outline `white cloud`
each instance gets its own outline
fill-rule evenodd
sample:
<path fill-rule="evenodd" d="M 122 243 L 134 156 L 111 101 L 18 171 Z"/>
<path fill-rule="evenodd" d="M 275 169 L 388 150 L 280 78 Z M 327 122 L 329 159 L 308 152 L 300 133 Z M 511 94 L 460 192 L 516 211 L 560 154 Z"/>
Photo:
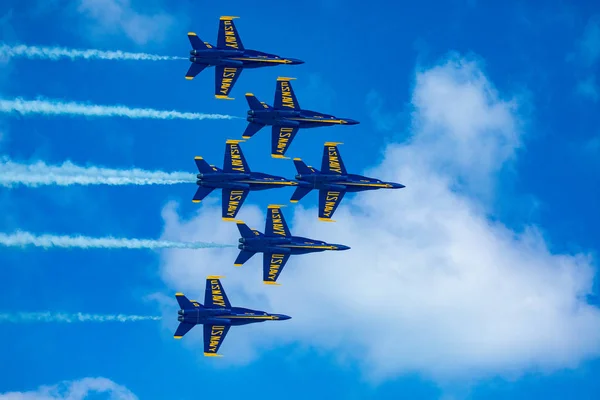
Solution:
<path fill-rule="evenodd" d="M 89 19 L 90 25 L 93 34 L 102 36 L 107 35 L 124 34 L 137 44 L 144 45 L 150 42 L 155 41 L 161 42 L 165 40 L 167 32 L 174 26 L 174 17 L 164 12 L 146 13 L 136 11 L 129 0 L 79 0 L 78 11 Z"/>
<path fill-rule="evenodd" d="M 294 234 L 350 245 L 350 251 L 321 253 L 292 257 L 280 278 L 281 287 L 264 286 L 261 281 L 262 256 L 257 256 L 240 268 L 234 268 L 235 250 L 171 251 L 163 252 L 162 275 L 170 287 L 197 295 L 202 294 L 206 274 L 226 274 L 224 285 L 233 304 L 291 315 L 291 320 L 232 329 L 223 347 L 224 363 L 249 362 L 266 349 L 289 344 L 331 353 L 342 361 L 357 363 L 368 378 L 380 380 L 415 371 L 433 379 L 470 378 L 494 375 L 516 375 L 533 370 L 551 370 L 578 366 L 581 361 L 600 354 L 600 310 L 587 304 L 584 297 L 591 291 L 594 272 L 590 256 L 551 253 L 539 229 L 533 226 L 520 233 L 488 218 L 489 210 L 471 195 L 474 185 L 493 186 L 496 173 L 513 157 L 521 142 L 517 104 L 512 100 L 503 100 L 475 63 L 457 59 L 417 73 L 412 99 L 414 109 L 411 141 L 386 147 L 384 162 L 367 174 L 406 184 L 406 189 L 365 193 L 345 199 L 336 214 L 337 224 L 318 223 L 316 209 L 297 206 L 284 211 Z M 219 208 L 214 199 L 189 221 L 182 221 L 171 203 L 163 212 L 166 239 L 207 240 L 237 243 L 238 234 L 235 225 L 219 222 Z M 239 215 L 251 225 L 264 229 L 264 210 L 246 204 Z M 198 352 L 202 332 L 198 328 L 183 340 Z M 467 191 L 455 191 L 457 178 L 466 184 Z M 303 204 L 316 199 L 312 194 Z M 165 317 L 176 319 L 174 312 Z"/>
<path fill-rule="evenodd" d="M 99 377 L 97 378 L 86 378 L 76 381 L 66 381 L 55 385 L 39 387 L 36 391 L 22 392 L 14 392 L 0 393 L 0 400 L 81 400 L 86 398 L 93 393 L 102 393 L 107 394 L 111 400 L 137 400 L 137 397 L 125 387 L 117 384 L 109 379 Z"/>

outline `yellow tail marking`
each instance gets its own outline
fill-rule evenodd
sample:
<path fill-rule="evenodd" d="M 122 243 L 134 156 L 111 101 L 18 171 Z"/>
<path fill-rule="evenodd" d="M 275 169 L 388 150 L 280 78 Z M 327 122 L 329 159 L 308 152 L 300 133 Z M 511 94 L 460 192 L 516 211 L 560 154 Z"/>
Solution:
<path fill-rule="evenodd" d="M 216 276 L 210 275 L 205 279 L 221 279 L 225 277 L 223 276 Z"/>
<path fill-rule="evenodd" d="M 344 143 L 340 142 L 325 142 L 324 146 L 332 146 L 341 145 Z"/>
<path fill-rule="evenodd" d="M 296 80 L 296 78 L 284 77 L 279 77 L 278 76 L 277 81 L 285 81 Z"/>
<path fill-rule="evenodd" d="M 220 99 L 230 100 L 234 100 L 235 99 L 225 95 L 215 95 L 215 98 Z"/>
<path fill-rule="evenodd" d="M 237 16 L 222 16 L 221 15 L 220 20 L 229 20 L 241 18 Z"/>
<path fill-rule="evenodd" d="M 326 222 L 336 222 L 335 220 L 327 219 L 328 218 L 323 218 L 319 217 L 318 219 L 321 221 Z"/>

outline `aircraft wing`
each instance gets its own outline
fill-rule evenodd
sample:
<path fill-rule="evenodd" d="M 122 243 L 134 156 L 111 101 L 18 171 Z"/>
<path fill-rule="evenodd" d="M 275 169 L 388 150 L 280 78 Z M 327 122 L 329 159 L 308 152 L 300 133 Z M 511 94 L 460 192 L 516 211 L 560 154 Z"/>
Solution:
<path fill-rule="evenodd" d="M 245 50 L 243 45 L 239 34 L 233 20 L 239 17 L 227 16 L 220 17 L 218 36 L 217 41 L 217 48 L 224 49 Z"/>
<path fill-rule="evenodd" d="M 208 308 L 214 308 L 218 307 L 227 308 L 231 308 L 231 305 L 228 299 L 224 289 L 220 281 L 219 276 L 208 276 L 206 280 L 205 295 L 204 306 Z"/>
<path fill-rule="evenodd" d="M 346 175 L 347 173 L 346 169 L 343 162 L 337 145 L 342 143 L 329 142 L 324 143 L 324 149 L 323 153 L 321 171 L 323 174 L 340 175 Z"/>
<path fill-rule="evenodd" d="M 294 92 L 290 81 L 296 78 L 277 77 L 277 78 L 274 102 L 273 108 L 280 110 L 300 110 L 300 107 Z"/>
<path fill-rule="evenodd" d="M 331 190 L 319 190 L 319 212 L 318 216 L 320 220 L 328 221 L 332 221 L 331 218 L 337 208 L 341 202 L 346 192 L 342 190 L 343 191 Z"/>
<path fill-rule="evenodd" d="M 275 158 L 285 158 L 284 156 L 287 150 L 291 144 L 299 128 L 294 126 L 294 128 L 281 126 L 272 126 L 272 145 L 271 156 Z"/>
<path fill-rule="evenodd" d="M 230 328 L 230 325 L 221 325 L 203 324 L 204 334 L 204 356 L 219 356 L 218 351 L 222 344 Z"/>
<path fill-rule="evenodd" d="M 250 190 L 228 189 L 222 189 L 222 218 L 226 220 L 233 220 L 237 214 L 248 194 Z"/>
<path fill-rule="evenodd" d="M 197 75 L 201 72 L 207 67 L 208 67 L 208 64 L 204 64 L 192 63 L 188 70 L 185 77 L 187 80 L 191 80 Z"/>
<path fill-rule="evenodd" d="M 267 211 L 267 216 L 265 230 L 264 234 L 268 237 L 287 237 L 291 236 L 291 234 L 279 205 L 269 205 Z"/>
<path fill-rule="evenodd" d="M 244 156 L 239 144 L 239 140 L 227 140 L 224 158 L 223 171 L 226 173 L 250 173 L 250 170 Z"/>
<path fill-rule="evenodd" d="M 233 98 L 229 97 L 229 93 L 233 88 L 242 71 L 242 68 L 219 66 L 215 66 L 215 98 L 222 99 L 233 100 Z"/>
<path fill-rule="evenodd" d="M 286 263 L 289 258 L 290 254 L 272 253 L 265 252 L 263 256 L 263 282 L 266 284 L 270 284 L 275 285 L 277 280 L 283 269 Z"/>

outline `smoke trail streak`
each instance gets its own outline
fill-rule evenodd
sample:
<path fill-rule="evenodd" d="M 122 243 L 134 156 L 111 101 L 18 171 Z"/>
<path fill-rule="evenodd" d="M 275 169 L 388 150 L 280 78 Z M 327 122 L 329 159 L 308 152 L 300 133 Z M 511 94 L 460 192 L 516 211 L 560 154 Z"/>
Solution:
<path fill-rule="evenodd" d="M 163 56 L 144 53 L 134 53 L 119 51 L 105 51 L 93 49 L 82 50 L 59 47 L 34 46 L 20 45 L 11 46 L 3 43 L 0 47 L 0 58 L 21 57 L 31 59 L 45 59 L 52 60 L 67 59 L 74 60 L 78 59 L 127 60 L 147 60 L 151 61 L 174 60 L 184 60 L 188 58 L 183 57 Z"/>
<path fill-rule="evenodd" d="M 53 322 L 71 323 L 76 322 L 121 322 L 154 321 L 161 320 L 161 316 L 141 316 L 135 315 L 113 314 L 104 315 L 81 313 L 62 313 L 40 312 L 23 312 L 21 313 L 0 313 L 0 323 L 4 322 L 13 323 Z"/>
<path fill-rule="evenodd" d="M 158 240 L 115 238 L 111 237 L 101 238 L 95 238 L 83 236 L 52 235 L 48 234 L 39 235 L 35 235 L 28 232 L 17 231 L 16 233 L 10 234 L 0 233 L 0 245 L 11 247 L 19 247 L 32 246 L 46 248 L 80 248 L 84 249 L 97 248 L 128 249 L 163 249 L 168 248 L 191 249 L 218 248 L 223 248 L 236 247 L 233 245 L 221 244 L 205 242 L 185 242 Z"/>
<path fill-rule="evenodd" d="M 147 108 L 130 108 L 122 105 L 110 106 L 88 104 L 73 102 L 65 102 L 49 99 L 25 100 L 21 98 L 17 98 L 13 100 L 0 99 L 0 112 L 7 113 L 15 113 L 23 115 L 37 114 L 50 115 L 63 115 L 95 117 L 126 117 L 136 119 L 144 118 L 165 120 L 170 119 L 199 120 L 221 120 L 240 119 L 237 117 L 228 115 L 156 110 Z"/>
<path fill-rule="evenodd" d="M 31 164 L 24 164 L 16 163 L 6 159 L 0 159 L 0 186 L 11 187 L 17 185 L 22 185 L 33 187 L 44 185 L 57 185 L 61 186 L 80 185 L 168 185 L 195 182 L 195 175 L 183 172 L 148 171 L 140 169 L 111 169 L 99 167 L 82 167 L 75 165 L 68 161 L 58 166 L 47 165 L 41 161 Z"/>

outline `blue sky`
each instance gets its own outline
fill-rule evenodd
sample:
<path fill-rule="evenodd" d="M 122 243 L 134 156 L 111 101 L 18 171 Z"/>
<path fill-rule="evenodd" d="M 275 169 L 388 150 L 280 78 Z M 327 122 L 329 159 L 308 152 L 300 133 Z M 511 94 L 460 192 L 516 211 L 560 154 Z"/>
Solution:
<path fill-rule="evenodd" d="M 598 282 L 595 276 L 600 238 L 599 118 L 600 10 L 595 1 L 534 3 L 508 1 L 496 7 L 478 1 L 368 2 L 330 0 L 297 4 L 276 1 L 213 3 L 122 0 L 83 0 L 74 2 L 39 1 L 34 5 L 9 0 L 0 6 L 0 40 L 5 43 L 104 49 L 188 56 L 188 30 L 214 44 L 220 15 L 238 15 L 237 25 L 245 47 L 302 59 L 305 65 L 245 71 L 231 94 L 235 101 L 217 101 L 212 96 L 214 73 L 208 69 L 191 82 L 184 79 L 188 61 L 79 61 L 1 60 L 0 97 L 49 98 L 104 104 L 244 116 L 247 108 L 242 95 L 248 91 L 271 104 L 277 75 L 297 77 L 293 87 L 302 107 L 357 119 L 361 125 L 301 131 L 289 152 L 315 165 L 320 160 L 323 141 L 339 141 L 347 170 L 370 173 L 408 186 L 397 193 L 349 196 L 336 215 L 340 227 L 369 230 L 384 243 L 354 242 L 355 236 L 316 223 L 316 194 L 285 210 L 293 232 L 348 245 L 363 264 L 344 268 L 347 258 L 317 255 L 289 264 L 276 294 L 260 284 L 258 263 L 234 271 L 232 250 L 193 251 L 0 249 L 0 312 L 45 311 L 163 315 L 170 321 L 121 324 L 4 324 L 0 330 L 2 393 L 35 391 L 40 386 L 92 377 L 106 377 L 141 398 L 189 399 L 201 393 L 226 397 L 348 398 L 491 399 L 565 398 L 590 399 L 599 391 Z M 194 172 L 193 155 L 221 165 L 225 139 L 241 137 L 246 121 L 194 121 L 0 115 L 1 153 L 14 161 L 59 164 L 68 159 L 79 165 Z M 2 231 L 26 230 L 30 232 L 140 238 L 236 238 L 235 228 L 220 222 L 216 198 L 199 207 L 191 202 L 195 185 L 168 186 L 3 188 L 0 192 Z M 293 315 L 290 322 L 231 330 L 223 347 L 224 362 L 201 358 L 200 329 L 178 342 L 171 339 L 176 320 L 173 292 L 202 293 L 205 274 L 226 274 L 223 283 L 233 304 Z M 404 298 L 381 298 L 377 308 L 386 310 L 386 319 L 372 318 L 360 301 L 370 290 L 354 291 L 355 283 L 368 276 L 379 282 L 404 269 L 434 271 L 425 278 L 412 276 L 390 293 L 432 290 L 446 272 L 434 269 L 451 258 L 449 267 L 467 286 L 444 283 L 445 292 L 433 291 L 413 308 L 418 316 L 391 306 L 402 303 Z M 269 158 L 270 136 L 264 130 L 242 146 L 252 170 L 293 177 L 293 164 Z M 554 317 L 532 329 L 502 304 L 543 291 L 541 308 Z M 287 203 L 292 192 L 282 189 L 250 196 L 239 217 L 262 228 L 264 209 L 269 202 Z M 471 234 L 445 227 L 444 223 L 474 227 L 493 244 L 465 242 L 450 252 L 427 239 L 440 231 L 458 236 Z M 501 340 L 512 335 L 500 329 L 488 332 L 471 317 L 498 314 L 491 326 L 511 327 L 525 339 Z M 490 300 L 477 285 L 496 276 L 511 289 Z M 391 253 L 398 245 L 397 261 L 380 268 L 377 259 L 361 258 L 361 248 Z M 449 339 L 429 332 L 408 339 L 406 328 L 420 334 L 424 323 L 447 331 Z M 345 301 L 313 305 L 332 286 Z M 491 253 L 494 274 L 472 267 Z M 312 314 L 325 314 L 322 337 L 310 323 Z M 378 231 L 376 223 L 381 207 L 389 214 Z M 429 350 L 408 355 L 402 343 Z M 380 334 L 361 341 L 363 328 Z M 586 309 L 586 315 L 573 317 L 571 309 Z M 461 337 L 489 344 L 480 348 Z M 470 309 L 477 302 L 494 308 Z M 432 196 L 412 200 L 416 192 Z M 451 306 L 443 308 L 436 295 Z"/>

